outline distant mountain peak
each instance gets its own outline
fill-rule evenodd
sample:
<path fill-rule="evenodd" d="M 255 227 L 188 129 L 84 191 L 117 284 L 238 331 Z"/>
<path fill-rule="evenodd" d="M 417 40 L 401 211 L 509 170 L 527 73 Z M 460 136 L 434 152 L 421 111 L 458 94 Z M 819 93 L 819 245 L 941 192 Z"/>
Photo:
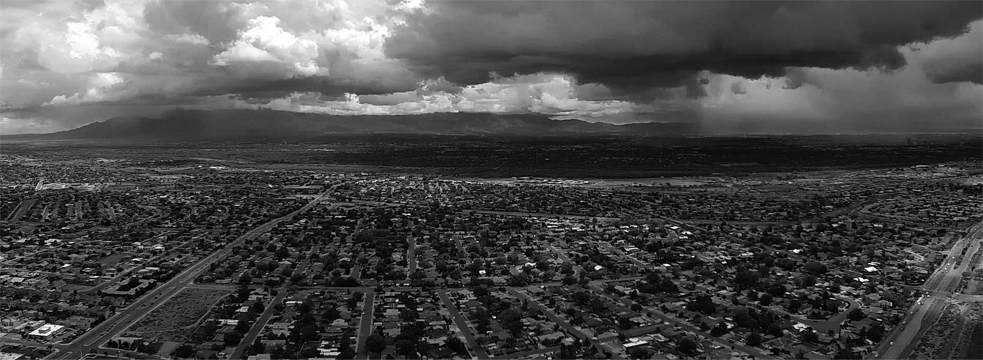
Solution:
<path fill-rule="evenodd" d="M 158 118 L 134 117 L 117 117 L 93 123 L 74 129 L 55 133 L 29 136 L 46 139 L 141 139 L 191 141 L 198 140 L 275 139 L 305 139 L 334 135 L 387 134 L 525 136 L 584 135 L 673 136 L 692 133 L 690 125 L 678 123 L 645 123 L 618 125 L 572 119 L 554 120 L 542 114 L 448 113 L 438 113 L 411 115 L 335 115 L 268 110 L 200 110 L 174 109 L 164 113 Z"/>

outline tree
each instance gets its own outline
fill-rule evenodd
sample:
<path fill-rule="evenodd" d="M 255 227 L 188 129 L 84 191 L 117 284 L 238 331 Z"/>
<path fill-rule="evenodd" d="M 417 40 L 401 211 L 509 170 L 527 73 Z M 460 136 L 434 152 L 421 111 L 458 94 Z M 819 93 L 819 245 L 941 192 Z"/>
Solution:
<path fill-rule="evenodd" d="M 854 321 L 858 321 L 864 319 L 866 316 L 863 311 L 859 308 L 855 308 L 849 312 L 848 317 L 850 320 Z"/>
<path fill-rule="evenodd" d="M 343 344 L 341 349 L 338 350 L 340 350 L 340 354 L 338 355 L 338 359 L 352 359 L 356 356 L 355 350 L 351 348 L 352 347 L 346 344 L 348 343 L 341 343 Z"/>
<path fill-rule="evenodd" d="M 290 282 L 294 284 L 300 284 L 306 280 L 306 276 L 304 273 L 300 272 L 294 272 L 291 276 L 290 278 Z"/>
<path fill-rule="evenodd" d="M 771 304 L 773 299 L 773 295 L 766 293 L 759 297 L 759 304 L 763 306 L 767 306 Z"/>
<path fill-rule="evenodd" d="M 399 314 L 400 319 L 405 323 L 411 323 L 415 322 L 418 317 L 418 313 L 413 309 L 408 308 L 404 308 Z"/>
<path fill-rule="evenodd" d="M 696 296 L 695 300 L 687 305 L 687 308 L 693 311 L 698 311 L 706 315 L 712 315 L 716 310 L 716 306 L 713 302 L 711 296 L 704 294 Z"/>
<path fill-rule="evenodd" d="M 298 312 L 302 314 L 306 314 L 310 313 L 313 309 L 313 305 L 310 301 L 304 300 L 298 307 Z"/>
<path fill-rule="evenodd" d="M 634 324 L 628 318 L 624 317 L 619 317 L 617 321 L 618 323 L 619 329 L 624 330 L 634 327 Z"/>
<path fill-rule="evenodd" d="M 740 269 L 737 273 L 735 277 L 735 281 L 739 289 L 746 289 L 756 287 L 758 283 L 760 276 L 756 271 L 749 270 L 745 269 Z"/>
<path fill-rule="evenodd" d="M 766 333 L 770 335 L 776 337 L 782 337 L 784 333 L 782 328 L 778 323 L 774 322 L 773 322 L 767 325 Z"/>
<path fill-rule="evenodd" d="M 311 315 L 307 313 L 307 315 L 302 316 L 301 320 L 295 321 L 289 335 L 289 340 L 297 342 L 318 340 L 318 329 Z"/>
<path fill-rule="evenodd" d="M 398 353 L 409 358 L 416 358 L 417 356 L 416 346 L 417 342 L 407 337 L 401 336 L 395 340 L 394 345 Z"/>
<path fill-rule="evenodd" d="M 288 248 L 284 246 L 280 246 L 277 250 L 275 254 L 278 260 L 282 260 L 290 255 L 289 249 Z"/>
<path fill-rule="evenodd" d="M 635 347 L 628 350 L 629 358 L 634 359 L 646 359 L 651 357 L 652 353 L 647 347 Z"/>
<path fill-rule="evenodd" d="M 697 350 L 697 345 L 695 341 L 689 337 L 685 337 L 681 339 L 677 346 L 677 350 L 685 354 L 692 354 Z"/>
<path fill-rule="evenodd" d="M 300 354 L 302 358 L 312 358 L 317 357 L 320 353 L 316 347 L 304 347 Z"/>
<path fill-rule="evenodd" d="M 816 261 L 812 261 L 804 265 L 804 269 L 809 272 L 815 274 L 822 274 L 827 272 L 827 267 L 823 264 Z"/>
<path fill-rule="evenodd" d="M 739 326 L 752 330 L 758 328 L 759 323 L 757 319 L 759 315 L 755 313 L 754 310 L 743 307 L 741 307 L 734 310 L 733 318 L 735 323 Z"/>
<path fill-rule="evenodd" d="M 861 359 L 861 357 L 857 354 L 853 352 L 848 348 L 844 348 L 846 349 L 842 349 L 835 355 L 834 355 L 833 359 Z"/>
<path fill-rule="evenodd" d="M 340 317 L 340 312 L 334 307 L 328 307 L 324 312 L 322 315 L 322 321 L 326 323 L 330 323 L 334 321 Z"/>
<path fill-rule="evenodd" d="M 225 334 L 223 339 L 226 346 L 236 346 L 240 342 L 242 338 L 242 334 L 233 331 Z"/>
<path fill-rule="evenodd" d="M 776 297 L 784 296 L 784 295 L 786 291 L 785 287 L 781 284 L 777 283 L 774 283 L 767 288 L 766 291 L 773 296 Z"/>
<path fill-rule="evenodd" d="M 446 346 L 453 351 L 458 354 L 463 354 L 467 351 L 465 345 L 457 336 L 450 336 L 446 342 Z"/>
<path fill-rule="evenodd" d="M 238 280 L 239 284 L 246 285 L 251 284 L 252 280 L 252 276 L 247 272 L 242 274 Z"/>
<path fill-rule="evenodd" d="M 801 306 L 801 302 L 797 299 L 792 299 L 788 302 L 787 307 L 787 311 L 790 313 L 797 313 L 799 309 Z"/>
<path fill-rule="evenodd" d="M 194 357 L 195 353 L 194 347 L 189 344 L 182 344 L 181 346 L 177 347 L 171 355 L 177 358 L 190 358 Z"/>
<path fill-rule="evenodd" d="M 265 307 L 262 302 L 256 302 L 250 307 L 250 311 L 254 313 L 259 314 L 263 313 L 265 309 Z"/>
<path fill-rule="evenodd" d="M 815 332 L 810 329 L 808 329 L 803 333 L 802 338 L 802 340 L 806 342 L 814 342 L 818 341 L 818 336 Z"/>
<path fill-rule="evenodd" d="M 867 338 L 876 343 L 880 342 L 883 338 L 884 334 L 884 330 L 883 326 L 879 323 L 875 323 L 866 333 Z"/>
<path fill-rule="evenodd" d="M 562 360 L 573 359 L 579 359 L 578 353 L 579 347 L 575 344 L 569 345 L 561 344 L 559 353 L 558 358 Z"/>
<path fill-rule="evenodd" d="M 516 311 L 510 308 L 503 311 L 499 314 L 498 318 L 504 328 L 509 330 L 513 336 L 516 336 L 522 332 L 523 326 L 521 322 L 522 316 Z"/>
<path fill-rule="evenodd" d="M 666 277 L 661 280 L 658 284 L 657 289 L 664 292 L 677 292 L 679 288 L 675 284 L 670 278 Z"/>
<path fill-rule="evenodd" d="M 360 285 L 358 281 L 358 280 L 355 279 L 351 277 L 340 277 L 335 280 L 333 285 L 335 286 L 342 287 L 355 287 Z"/>
<path fill-rule="evenodd" d="M 283 346 L 276 345 L 271 351 L 270 354 L 271 354 L 271 358 L 278 359 L 284 359 L 289 357 L 286 351 Z"/>
<path fill-rule="evenodd" d="M 376 334 L 371 334 L 366 340 L 366 347 L 370 353 L 381 353 L 386 347 L 386 339 L 382 335 Z"/>
<path fill-rule="evenodd" d="M 483 332 L 489 329 L 490 323 L 490 316 L 487 311 L 487 310 L 480 306 L 476 311 L 471 312 L 471 317 L 475 320 L 476 324 L 476 328 L 479 332 Z"/>
<path fill-rule="evenodd" d="M 724 322 L 721 322 L 711 329 L 710 333 L 712 336 L 716 336 L 718 337 L 722 335 L 727 333 L 729 330 Z M 703 324 L 702 321 L 701 324 Z"/>
<path fill-rule="evenodd" d="M 511 286 L 524 286 L 528 284 L 529 282 L 528 276 L 523 273 L 519 273 L 521 274 L 511 276 L 508 280 L 508 285 Z"/>
<path fill-rule="evenodd" d="M 750 334 L 747 340 L 747 345 L 752 346 L 756 346 L 762 343 L 762 337 L 759 333 L 755 331 Z"/>
<path fill-rule="evenodd" d="M 251 353 L 256 354 L 260 354 L 265 353 L 265 345 L 258 339 L 256 339 L 253 344 L 251 349 Z"/>

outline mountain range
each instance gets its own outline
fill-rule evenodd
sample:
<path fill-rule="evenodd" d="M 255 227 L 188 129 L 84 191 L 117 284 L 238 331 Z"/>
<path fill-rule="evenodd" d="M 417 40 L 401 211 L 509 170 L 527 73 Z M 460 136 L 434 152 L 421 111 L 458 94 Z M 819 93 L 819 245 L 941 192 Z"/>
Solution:
<path fill-rule="evenodd" d="M 545 115 L 533 114 L 447 113 L 409 115 L 335 115 L 267 110 L 194 110 L 176 109 L 164 113 L 158 118 L 136 117 L 118 117 L 92 123 L 75 129 L 46 134 L 14 135 L 4 137 L 24 139 L 94 139 L 191 141 L 204 140 L 267 139 L 271 140 L 306 139 L 335 135 L 356 135 L 379 134 L 526 136 L 577 135 L 666 136 L 688 135 L 695 132 L 691 124 L 677 123 L 639 123 L 618 125 L 577 120 L 554 120 Z"/>

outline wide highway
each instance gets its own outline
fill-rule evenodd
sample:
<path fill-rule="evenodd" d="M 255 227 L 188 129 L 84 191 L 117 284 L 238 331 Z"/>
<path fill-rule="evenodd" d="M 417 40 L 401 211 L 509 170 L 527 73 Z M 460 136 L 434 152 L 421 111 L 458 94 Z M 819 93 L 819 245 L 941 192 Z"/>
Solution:
<path fill-rule="evenodd" d="M 901 328 L 894 331 L 881 343 L 878 354 L 879 359 L 898 359 L 906 357 L 914 348 L 922 334 L 940 317 L 948 298 L 956 291 L 964 272 L 972 269 L 972 259 L 974 252 L 979 251 L 983 240 L 983 220 L 969 229 L 964 237 L 957 241 L 950 250 L 947 257 L 938 270 L 934 272 L 922 287 L 926 294 L 912 306 Z M 960 259 L 961 250 L 968 248 L 965 253 Z"/>
<path fill-rule="evenodd" d="M 305 212 L 319 203 L 338 186 L 334 185 L 300 208 L 288 214 L 269 221 L 247 232 L 234 240 L 221 249 L 203 258 L 166 282 L 152 290 L 127 307 L 63 347 L 58 351 L 48 356 L 47 359 L 80 359 L 86 354 L 107 342 L 154 309 L 160 306 L 172 297 L 191 284 L 204 269 L 229 255 L 233 249 L 246 241 L 254 239 L 272 229 L 281 222 L 289 220 L 295 216 Z"/>

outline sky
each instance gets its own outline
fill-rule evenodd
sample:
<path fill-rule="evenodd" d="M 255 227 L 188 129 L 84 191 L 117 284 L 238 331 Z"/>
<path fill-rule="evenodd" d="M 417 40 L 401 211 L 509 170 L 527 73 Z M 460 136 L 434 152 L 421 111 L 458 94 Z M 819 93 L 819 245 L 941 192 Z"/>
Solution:
<path fill-rule="evenodd" d="M 66 130 L 115 116 L 156 116 L 170 109 L 268 109 L 336 114 L 412 114 L 446 112 L 538 113 L 555 118 L 617 123 L 644 122 L 688 122 L 710 133 L 831 133 L 941 131 L 980 132 L 983 117 L 983 2 L 907 1 L 842 2 L 784 1 L 611 1 L 599 2 L 577 1 L 275 0 L 269 1 L 3 0 L 0 13 L 0 134 L 37 133 Z"/>

